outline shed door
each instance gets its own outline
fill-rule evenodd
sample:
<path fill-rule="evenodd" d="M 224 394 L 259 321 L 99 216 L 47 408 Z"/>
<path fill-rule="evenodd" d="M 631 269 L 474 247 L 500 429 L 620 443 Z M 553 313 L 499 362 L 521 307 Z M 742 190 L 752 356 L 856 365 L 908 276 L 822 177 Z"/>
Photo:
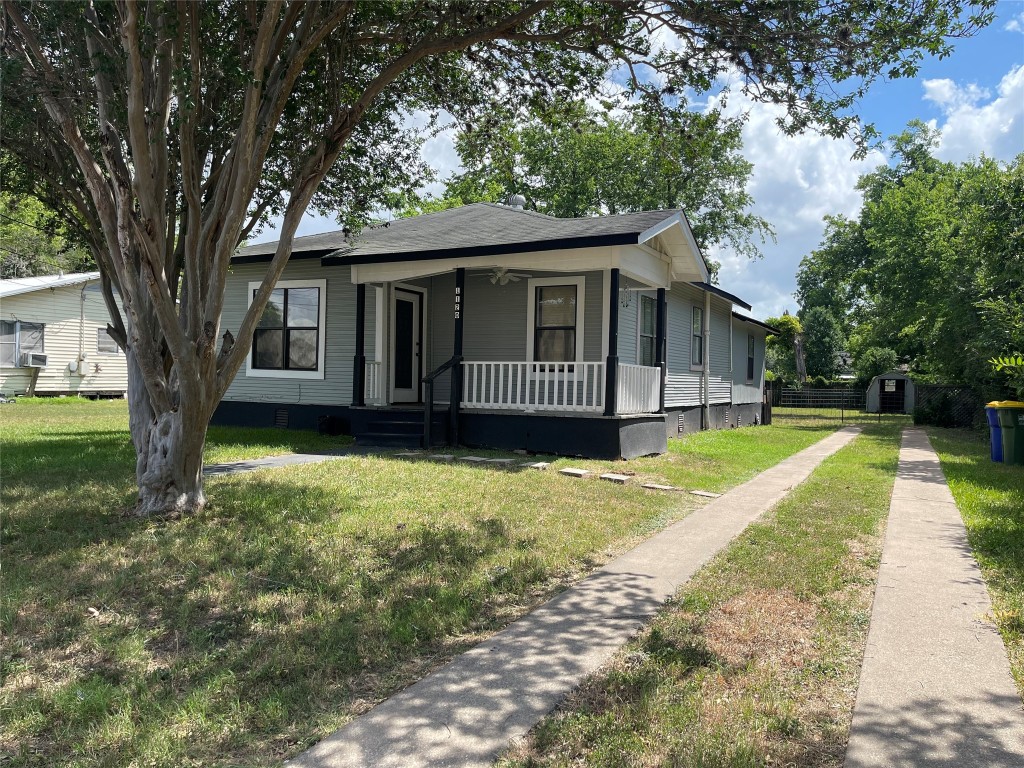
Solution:
<path fill-rule="evenodd" d="M 903 379 L 884 379 L 879 381 L 880 412 L 885 413 L 901 413 L 905 412 L 905 389 L 906 381 Z"/>

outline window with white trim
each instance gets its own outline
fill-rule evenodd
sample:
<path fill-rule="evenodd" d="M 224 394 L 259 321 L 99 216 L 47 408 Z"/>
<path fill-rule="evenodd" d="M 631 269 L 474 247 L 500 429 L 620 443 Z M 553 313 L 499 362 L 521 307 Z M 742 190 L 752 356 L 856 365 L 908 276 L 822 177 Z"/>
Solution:
<path fill-rule="evenodd" d="M 15 321 L 0 321 L 0 365 L 12 367 L 21 367 L 21 357 L 26 354 L 45 352 L 45 325 L 40 323 L 34 323 L 17 320 Z"/>
<path fill-rule="evenodd" d="M 656 301 L 654 297 L 641 294 L 639 298 L 638 337 L 638 365 L 655 367 L 656 351 Z"/>
<path fill-rule="evenodd" d="M 325 345 L 324 338 L 326 300 L 326 280 L 295 281 L 279 281 L 273 290 L 255 329 L 252 346 L 247 363 L 247 375 L 258 377 L 306 378 L 323 378 Z M 253 282 L 248 285 L 250 306 L 261 284 Z"/>
<path fill-rule="evenodd" d="M 702 308 L 694 306 L 692 310 L 692 329 L 691 352 L 691 367 L 698 368 L 703 367 L 704 361 L 703 339 L 704 333 L 704 313 Z"/>
<path fill-rule="evenodd" d="M 746 378 L 748 382 L 753 382 L 755 369 L 754 370 L 755 360 L 755 338 L 753 334 L 748 334 L 747 343 L 747 367 Z"/>
<path fill-rule="evenodd" d="M 526 361 L 548 363 L 582 362 L 584 345 L 585 276 L 562 276 L 560 277 L 530 278 L 527 282 L 527 356 Z"/>
<path fill-rule="evenodd" d="M 98 354 L 114 355 L 119 354 L 120 350 L 115 340 L 110 335 L 107 328 L 97 328 L 97 345 L 96 350 Z"/>

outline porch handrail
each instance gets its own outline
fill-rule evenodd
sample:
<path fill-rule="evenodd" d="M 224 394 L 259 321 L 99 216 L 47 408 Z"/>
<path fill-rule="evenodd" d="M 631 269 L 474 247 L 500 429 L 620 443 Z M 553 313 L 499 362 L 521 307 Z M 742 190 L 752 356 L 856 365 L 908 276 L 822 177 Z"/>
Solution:
<path fill-rule="evenodd" d="M 381 398 L 381 377 L 382 365 L 380 361 L 371 360 L 365 362 L 365 400 L 372 402 L 379 402 Z"/>
<path fill-rule="evenodd" d="M 601 411 L 604 406 L 604 364 L 599 362 L 565 362 L 477 361 L 463 362 L 461 406 L 468 409 L 481 409 L 583 411 Z"/>
<path fill-rule="evenodd" d="M 619 414 L 640 413 L 657 413 L 660 408 L 661 367 L 655 367 L 620 363 L 618 367 L 617 388 L 617 410 Z"/>
<path fill-rule="evenodd" d="M 437 378 L 450 369 L 458 366 L 462 361 L 462 356 L 457 354 L 423 377 L 421 382 L 426 386 L 424 408 L 424 448 L 429 448 L 431 444 L 432 432 L 434 384 Z M 453 410 L 453 418 L 457 419 L 458 398 L 453 396 L 449 407 Z M 456 386 L 455 381 L 456 376 L 452 376 L 454 392 Z"/>

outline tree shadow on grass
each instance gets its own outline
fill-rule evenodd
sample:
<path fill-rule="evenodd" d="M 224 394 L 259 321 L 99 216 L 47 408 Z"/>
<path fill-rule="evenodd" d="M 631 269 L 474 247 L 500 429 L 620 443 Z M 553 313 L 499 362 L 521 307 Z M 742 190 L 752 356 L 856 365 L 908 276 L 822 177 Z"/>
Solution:
<path fill-rule="evenodd" d="M 51 765 L 86 753 L 102 764 L 144 763 L 146 744 L 165 743 L 168 764 L 240 760 L 247 764 L 271 763 L 317 736 L 362 702 L 376 700 L 407 680 L 409 668 L 420 669 L 462 647 L 456 638 L 496 626 L 506 619 L 505 611 L 552 576 L 500 519 L 466 519 L 463 523 L 371 525 L 354 535 L 334 526 L 361 502 L 355 492 L 316 499 L 304 484 L 279 476 L 260 479 L 235 495 L 220 487 L 211 510 L 183 520 L 143 521 L 108 515 L 94 505 L 64 517 L 55 530 L 53 512 L 32 504 L 18 513 L 20 531 L 8 558 L 9 609 L 3 616 L 7 680 L 17 682 L 6 694 L 11 729 L 0 745 L 15 751 L 14 765 Z M 191 735 L 186 742 L 170 737 L 184 727 Z"/>

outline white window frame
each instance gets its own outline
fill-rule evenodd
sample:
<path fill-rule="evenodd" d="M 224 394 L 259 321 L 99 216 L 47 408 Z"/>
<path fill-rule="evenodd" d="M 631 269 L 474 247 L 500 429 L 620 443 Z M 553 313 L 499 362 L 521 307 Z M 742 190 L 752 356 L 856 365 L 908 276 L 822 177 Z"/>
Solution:
<path fill-rule="evenodd" d="M 584 363 L 585 322 L 585 286 L 586 278 L 582 275 L 567 275 L 562 277 L 540 278 L 529 278 L 527 282 L 527 347 L 526 362 L 534 363 L 535 344 L 536 294 L 536 287 L 575 285 L 577 290 L 576 321 L 576 340 L 575 359 L 561 364 L 568 364 L 573 362 Z"/>
<path fill-rule="evenodd" d="M 656 292 L 646 291 L 638 291 L 636 331 L 636 365 L 643 365 L 641 355 L 641 350 L 642 326 L 643 317 L 642 306 L 644 297 L 653 299 L 655 306 L 655 328 L 653 336 L 654 342 L 654 358 L 657 359 L 657 315 L 658 309 Z M 653 361 L 650 367 L 659 367 Z M 667 341 L 667 327 L 666 329 L 666 343 Z"/>
<path fill-rule="evenodd" d="M 121 349 L 110 335 L 105 327 L 97 327 L 96 354 L 99 355 L 113 357 L 121 354 Z M 101 334 L 105 335 L 110 340 L 114 347 L 113 351 L 100 350 L 100 338 Z"/>
<path fill-rule="evenodd" d="M 261 369 L 252 367 L 252 348 L 248 351 L 246 361 L 246 376 L 254 378 L 303 379 L 325 379 L 325 373 L 327 279 L 313 280 L 279 280 L 273 288 L 318 288 L 320 292 L 318 319 L 318 353 L 316 370 Z M 247 310 L 252 304 L 253 294 L 263 283 L 259 282 L 248 282 L 247 301 Z"/>
<path fill-rule="evenodd" d="M 689 367 L 690 371 L 703 371 L 707 362 L 706 357 L 709 350 L 704 350 L 704 342 L 706 325 L 709 321 L 707 317 L 703 306 L 699 306 L 695 304 L 691 304 L 690 319 L 690 324 L 691 330 L 690 334 Z M 693 364 L 693 351 L 694 339 L 699 336 L 700 340 L 701 358 L 701 364 Z M 702 322 L 699 333 L 695 330 L 693 321 L 695 310 L 700 311 Z"/>
<path fill-rule="evenodd" d="M 43 322 L 29 321 L 24 321 L 17 319 L 5 321 L 14 325 L 14 359 L 11 368 L 26 368 L 21 363 L 22 351 L 21 342 L 22 324 L 42 326 L 42 348 L 36 351 L 37 354 L 46 354 L 46 328 L 48 324 Z M 6 363 L 3 367 L 8 367 Z"/>
<path fill-rule="evenodd" d="M 754 333 L 747 333 L 747 354 L 744 361 L 745 367 L 745 374 L 751 374 L 746 376 L 746 383 L 751 384 L 757 379 L 756 363 L 757 341 Z"/>

